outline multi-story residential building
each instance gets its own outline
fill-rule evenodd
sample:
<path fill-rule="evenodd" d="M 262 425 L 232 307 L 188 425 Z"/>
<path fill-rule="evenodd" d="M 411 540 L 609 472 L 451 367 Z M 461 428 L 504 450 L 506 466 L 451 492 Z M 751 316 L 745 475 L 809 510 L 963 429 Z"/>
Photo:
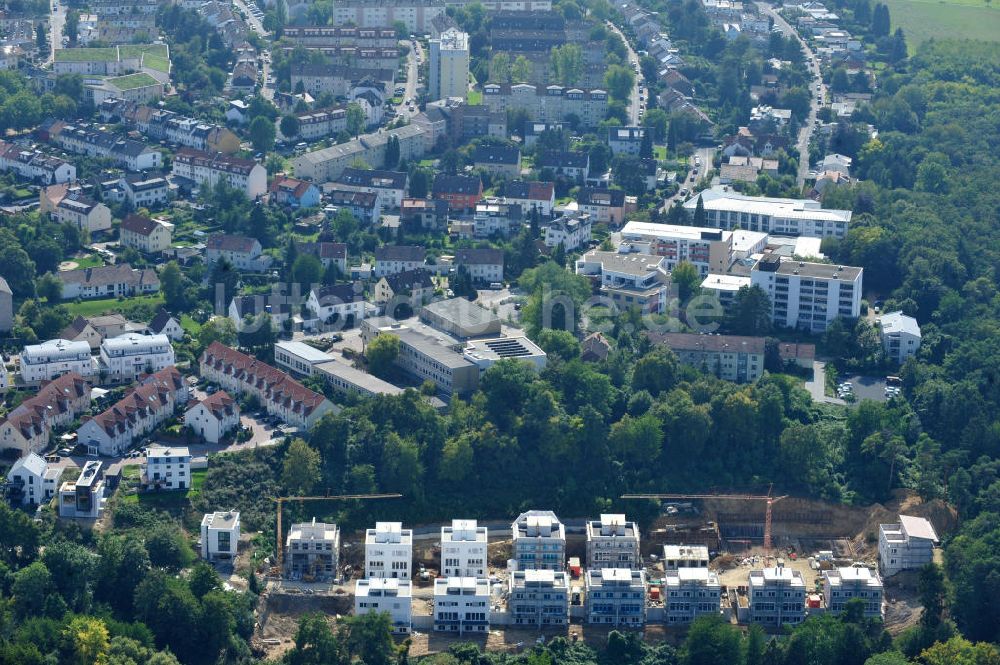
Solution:
<path fill-rule="evenodd" d="M 294 158 L 292 164 L 297 177 L 311 180 L 315 182 L 323 182 L 336 180 L 344 170 L 360 160 L 370 164 L 385 164 L 386 147 L 390 138 L 398 138 L 401 160 L 410 160 L 419 159 L 434 146 L 436 138 L 429 130 L 415 121 L 409 125 L 365 135 L 344 143 L 306 153 Z"/>
<path fill-rule="evenodd" d="M 99 360 L 99 372 L 113 382 L 125 382 L 130 381 L 141 375 L 156 372 L 173 366 L 175 362 L 175 354 L 169 338 L 165 335 L 145 335 L 134 333 L 128 333 L 120 336 L 105 339 L 101 344 Z"/>
<path fill-rule="evenodd" d="M 879 563 L 882 574 L 888 577 L 904 570 L 918 569 L 933 561 L 933 549 L 938 540 L 936 532 L 929 520 L 919 517 L 900 515 L 898 524 L 879 524 Z"/>
<path fill-rule="evenodd" d="M 155 220 L 143 215 L 130 214 L 122 222 L 120 230 L 120 244 L 124 247 L 130 247 L 147 254 L 157 254 L 169 248 L 172 241 L 173 224 L 160 220 Z"/>
<path fill-rule="evenodd" d="M 134 172 L 156 169 L 162 168 L 162 153 L 139 141 L 121 137 L 87 124 L 71 125 L 59 120 L 51 120 L 41 126 L 40 131 L 47 136 L 49 141 L 73 153 L 111 160 L 115 165 Z"/>
<path fill-rule="evenodd" d="M 297 179 L 278 175 L 269 187 L 270 199 L 271 203 L 292 208 L 305 208 L 314 207 L 320 205 L 321 195 L 319 188 L 312 183 Z"/>
<path fill-rule="evenodd" d="M 585 577 L 586 591 L 586 618 L 588 623 L 629 627 L 638 627 L 644 624 L 646 615 L 645 609 L 646 577 L 644 570 L 632 570 L 628 568 L 587 569 Z"/>
<path fill-rule="evenodd" d="M 488 632 L 490 621 L 490 584 L 487 579 L 479 577 L 441 577 L 434 581 L 434 630 L 440 632 L 453 632 L 459 634 Z"/>
<path fill-rule="evenodd" d="M 339 324 L 345 327 L 352 327 L 365 318 L 365 301 L 353 284 L 345 283 L 311 289 L 305 306 L 313 319 L 322 324 Z"/>
<path fill-rule="evenodd" d="M 372 613 L 389 613 L 392 632 L 398 635 L 406 635 L 411 632 L 412 616 L 412 581 L 400 579 L 368 578 L 355 581 L 354 612 L 356 616 Z"/>
<path fill-rule="evenodd" d="M 298 122 L 298 134 L 283 138 L 290 141 L 295 140 L 301 140 L 312 141 L 331 136 L 335 136 L 347 130 L 346 107 L 336 107 L 338 108 L 320 109 L 302 112 L 294 114 Z"/>
<path fill-rule="evenodd" d="M 511 618 L 511 625 L 545 627 L 567 625 L 570 593 L 568 576 L 565 571 L 541 570 L 520 570 L 512 572 L 508 581 L 508 602 L 507 611 Z"/>
<path fill-rule="evenodd" d="M 253 160 L 234 157 L 218 153 L 213 154 L 189 148 L 182 148 L 175 153 L 172 165 L 172 175 L 186 178 L 199 186 L 207 183 L 213 187 L 222 182 L 240 191 L 248 198 L 253 199 L 266 193 L 267 189 L 267 173 L 263 166 Z"/>
<path fill-rule="evenodd" d="M 495 248 L 466 248 L 456 250 L 454 257 L 454 265 L 456 269 L 464 268 L 470 275 L 474 283 L 486 285 L 496 283 L 502 283 L 504 276 L 504 258 L 503 251 Z"/>
<path fill-rule="evenodd" d="M 119 120 L 127 126 L 132 127 L 149 137 L 158 141 L 162 140 L 181 146 L 211 153 L 221 152 L 225 154 L 231 154 L 239 150 L 241 140 L 236 134 L 224 126 L 208 123 L 164 109 L 160 109 L 119 99 L 109 99 L 99 105 L 99 111 L 104 121 Z"/>
<path fill-rule="evenodd" d="M 173 448 L 157 445 L 147 447 L 145 459 L 145 464 L 141 466 L 141 480 L 143 485 L 157 489 L 176 490 L 182 490 L 190 487 L 190 469 L 191 455 L 188 447 L 177 447 Z"/>
<path fill-rule="evenodd" d="M 25 456 L 16 460 L 7 475 L 9 498 L 14 502 L 23 505 L 41 505 L 50 501 L 57 493 L 63 467 L 50 467 L 44 458 L 31 451 Z"/>
<path fill-rule="evenodd" d="M 336 265 L 340 275 L 347 275 L 347 248 L 346 244 L 321 241 L 319 242 L 296 242 L 295 246 L 297 251 L 301 254 L 309 254 L 319 259 L 324 268 L 329 268 L 331 264 Z"/>
<path fill-rule="evenodd" d="M 745 196 L 725 186 L 705 190 L 684 203 L 684 207 L 692 217 L 700 199 L 704 208 L 706 225 L 725 230 L 741 229 L 777 235 L 843 238 L 847 234 L 853 212 L 849 210 L 823 209 L 819 201 L 808 199 L 794 199 Z"/>
<path fill-rule="evenodd" d="M 73 225 L 81 231 L 93 233 L 110 229 L 112 221 L 110 209 L 105 205 L 81 194 L 75 194 L 63 198 L 57 205 L 52 215 L 55 220 L 61 223 Z"/>
<path fill-rule="evenodd" d="M 20 355 L 20 369 L 22 380 L 26 385 L 36 385 L 44 381 L 48 381 L 67 373 L 75 373 L 86 378 L 96 375 L 96 365 L 91 355 L 90 347 L 87 342 L 72 342 L 62 339 L 53 339 L 38 344 L 25 346 Z"/>
<path fill-rule="evenodd" d="M 644 139 L 646 131 L 645 127 L 624 126 L 608 128 L 608 144 L 613 154 L 617 155 L 622 154 L 636 156 L 640 154 L 642 143 Z"/>
<path fill-rule="evenodd" d="M 774 567 L 751 571 L 749 575 L 750 619 L 753 623 L 757 623 L 776 628 L 786 625 L 796 625 L 805 619 L 805 599 L 806 591 L 805 582 L 800 572 L 780 565 Z"/>
<path fill-rule="evenodd" d="M 296 26 L 289 26 L 282 32 L 282 38 L 294 44 L 303 46 L 307 48 L 323 48 L 347 46 L 353 46 L 391 48 L 396 46 L 398 41 L 396 30 L 390 27 L 361 28 L 355 27 Z"/>
<path fill-rule="evenodd" d="M 407 185 L 407 173 L 394 171 L 380 170 L 365 170 L 351 167 L 344 170 L 335 182 L 337 189 L 361 192 L 378 195 L 381 206 L 388 209 L 399 209 L 402 203 Z"/>
<path fill-rule="evenodd" d="M 648 336 L 654 344 L 662 344 L 674 351 L 681 363 L 703 370 L 725 380 L 741 383 L 754 382 L 763 375 L 766 340 L 762 337 L 750 337 L 723 335 L 706 335 L 679 333 L 667 333 L 649 332 Z"/>
<path fill-rule="evenodd" d="M 403 318 L 407 318 L 418 308 L 433 297 L 434 285 L 428 271 L 423 269 L 419 269 L 385 276 L 378 280 L 374 287 L 372 299 L 375 304 L 382 305 L 405 299 L 406 303 L 406 314 Z M 386 315 L 391 316 L 395 314 L 391 304 L 385 311 Z"/>
<path fill-rule="evenodd" d="M 450 210 L 464 212 L 473 210 L 482 197 L 482 182 L 478 176 L 448 175 L 441 174 L 435 177 L 432 188 L 432 195 L 433 199 L 449 201 Z"/>
<path fill-rule="evenodd" d="M 590 214 L 584 213 L 573 216 L 564 216 L 547 223 L 544 227 L 544 244 L 550 248 L 555 248 L 561 245 L 566 251 L 575 251 L 590 242 L 592 227 Z"/>
<path fill-rule="evenodd" d="M 67 426 L 91 406 L 91 387 L 87 380 L 78 373 L 69 372 L 42 386 L 37 393 L 10 411 L 0 422 L 0 449 L 17 451 L 20 456 L 40 452 L 48 445 L 51 432 L 54 428 Z"/>
<path fill-rule="evenodd" d="M 721 608 L 721 587 L 718 574 L 705 568 L 681 568 L 666 571 L 664 575 L 664 596 L 663 600 L 666 621 L 667 625 L 680 625 L 690 623 L 700 616 L 711 615 L 718 616 Z"/>
<path fill-rule="evenodd" d="M 359 0 L 342 0 L 335 5 L 330 23 L 335 26 L 357 26 L 361 28 L 378 28 L 392 25 L 398 21 L 404 23 L 410 33 L 423 35 L 429 32 L 431 20 L 445 13 L 445 4 L 440 0 Z"/>
<path fill-rule="evenodd" d="M 629 210 L 626 205 L 626 199 L 624 190 L 583 187 L 578 191 L 577 202 L 580 212 L 590 214 L 593 221 L 597 223 L 605 223 L 613 226 L 624 222 L 625 215 Z"/>
<path fill-rule="evenodd" d="M 178 408 L 188 401 L 188 393 L 180 374 L 174 367 L 169 367 L 143 379 L 115 404 L 96 416 L 84 419 L 77 433 L 79 443 L 98 454 L 113 456 L 124 454 L 136 439 L 154 430 L 162 423 L 173 416 Z"/>
<path fill-rule="evenodd" d="M 734 232 L 708 228 L 628 221 L 620 231 L 621 243 L 619 249 L 665 257 L 667 269 L 672 271 L 682 260 L 695 266 L 703 276 L 710 274 L 725 274 L 737 259 L 764 252 L 769 237 L 764 233 L 738 231 Z"/>
<path fill-rule="evenodd" d="M 674 545 L 664 545 L 662 562 L 665 570 L 675 570 L 687 568 L 699 568 L 708 569 L 710 558 L 708 546 Z"/>
<path fill-rule="evenodd" d="M 58 508 L 59 516 L 63 518 L 71 518 L 94 519 L 99 518 L 106 504 L 105 491 L 105 482 L 102 462 L 95 460 L 86 461 L 76 481 L 64 481 L 59 489 Z"/>
<path fill-rule="evenodd" d="M 201 557 L 207 561 L 232 560 L 238 552 L 241 529 L 239 511 L 231 511 L 206 513 L 201 523 Z"/>
<path fill-rule="evenodd" d="M 555 204 L 555 195 L 554 184 L 550 182 L 524 181 L 507 181 L 502 184 L 499 191 L 499 196 L 512 204 L 519 204 L 525 216 L 529 216 L 534 209 L 543 217 L 552 217 Z"/>
<path fill-rule="evenodd" d="M 403 580 L 410 580 L 413 555 L 412 529 L 403 529 L 400 522 L 377 522 L 374 528 L 367 529 L 365 536 L 365 577 L 369 579 L 378 578 L 393 578 Z"/>
<path fill-rule="evenodd" d="M 823 594 L 827 612 L 837 615 L 843 612 L 848 602 L 854 599 L 860 599 L 864 604 L 864 616 L 870 618 L 883 618 L 883 583 L 877 572 L 863 566 L 852 566 L 823 571 Z"/>
<path fill-rule="evenodd" d="M 450 526 L 441 526 L 441 559 L 440 574 L 446 578 L 485 578 L 488 573 L 488 536 L 487 527 L 478 525 L 476 520 L 454 519 Z"/>
<path fill-rule="evenodd" d="M 132 176 L 121 179 L 121 184 L 125 197 L 132 209 L 146 208 L 150 209 L 165 206 L 169 200 L 170 193 L 169 184 L 165 178 L 157 176 L 150 177 L 146 176 Z"/>
<path fill-rule="evenodd" d="M 497 236 L 508 238 L 517 234 L 524 226 L 521 204 L 511 203 L 504 199 L 491 197 L 480 200 L 476 205 L 473 220 L 474 235 L 478 238 L 487 238 Z"/>
<path fill-rule="evenodd" d="M 659 257 L 640 254 L 626 254 L 597 250 L 591 250 L 576 261 L 576 273 L 589 276 L 600 284 L 601 293 L 617 306 L 625 309 L 638 308 L 645 312 L 662 312 L 666 310 L 670 288 L 669 273 L 663 264 L 665 260 Z"/>
<path fill-rule="evenodd" d="M 308 430 L 325 414 L 334 410 L 334 406 L 323 396 L 307 388 L 281 371 L 254 358 L 215 341 L 203 354 L 200 361 L 200 373 L 202 377 L 219 384 L 232 395 L 253 395 L 269 413 L 302 430 Z"/>
<path fill-rule="evenodd" d="M 155 269 L 133 269 L 127 262 L 110 266 L 61 271 L 56 275 L 63 284 L 62 295 L 63 300 L 125 297 L 150 294 L 159 291 L 160 284 Z"/>
<path fill-rule="evenodd" d="M 579 118 L 583 127 L 596 127 L 598 123 L 606 117 L 608 105 L 608 93 L 601 89 L 584 89 L 554 85 L 546 86 L 542 85 L 518 84 L 512 85 L 486 84 L 483 91 L 483 102 L 492 112 L 505 112 L 512 109 L 522 109 L 527 113 L 530 120 L 552 123 L 564 121 L 572 114 Z"/>
<path fill-rule="evenodd" d="M 264 325 L 265 314 L 270 320 L 272 330 L 281 330 L 292 315 L 291 299 L 286 296 L 273 294 L 269 296 L 257 295 L 235 296 L 230 303 L 228 309 L 228 315 L 238 332 L 244 332 L 255 329 L 254 326 Z"/>
<path fill-rule="evenodd" d="M 453 28 L 443 32 L 439 38 L 430 40 L 429 72 L 428 94 L 430 101 L 453 97 L 465 99 L 468 95 L 470 58 L 469 35 L 461 30 Z"/>
<path fill-rule="evenodd" d="M 550 570 L 557 571 L 565 569 L 566 547 L 565 527 L 552 511 L 531 510 L 523 513 L 516 518 L 511 527 L 513 539 L 513 558 L 519 570 Z"/>
<path fill-rule="evenodd" d="M 209 443 L 217 444 L 231 431 L 240 425 L 240 409 L 238 403 L 222 389 L 193 405 L 185 411 L 184 422 L 185 426 L 190 428 L 195 434 Z"/>
<path fill-rule="evenodd" d="M 220 259 L 224 260 L 238 270 L 245 271 L 262 271 L 269 268 L 272 260 L 270 256 L 262 254 L 262 247 L 258 239 L 244 236 L 225 234 L 214 234 L 209 236 L 206 242 L 205 260 L 210 266 Z"/>
<path fill-rule="evenodd" d="M 863 268 L 788 260 L 772 253 L 767 253 L 751 268 L 751 284 L 761 288 L 771 299 L 773 322 L 779 327 L 804 329 L 814 333 L 823 333 L 835 318 L 857 319 L 860 314 Z"/>
<path fill-rule="evenodd" d="M 305 579 L 328 580 L 337 577 L 339 562 L 340 532 L 337 525 L 319 522 L 314 517 L 311 522 L 293 524 L 285 540 L 285 574 L 292 579 Z"/>
<path fill-rule="evenodd" d="M 520 176 L 520 150 L 516 147 L 479 145 L 473 152 L 472 157 L 474 168 L 480 169 L 494 176 L 510 179 L 514 179 Z"/>
<path fill-rule="evenodd" d="M 48 156 L 36 150 L 28 149 L 16 144 L 0 141 L 0 171 L 13 171 L 21 177 L 47 185 L 76 181 L 76 166 L 58 158 Z"/>
<path fill-rule="evenodd" d="M 536 157 L 536 164 L 539 169 L 548 170 L 556 177 L 563 177 L 581 182 L 589 176 L 590 162 L 589 153 L 582 151 L 547 151 Z"/>
<path fill-rule="evenodd" d="M 586 547 L 588 567 L 596 569 L 609 567 L 618 568 L 641 569 L 643 565 L 640 547 L 640 537 L 638 525 L 632 521 L 627 521 L 624 514 L 602 514 L 599 520 L 588 520 L 586 524 Z"/>
<path fill-rule="evenodd" d="M 448 201 L 442 200 L 404 198 L 401 202 L 400 209 L 400 221 L 405 225 L 412 225 L 412 228 L 423 230 L 440 231 L 447 230 L 449 206 Z"/>
<path fill-rule="evenodd" d="M 904 363 L 907 359 L 915 355 L 921 344 L 921 333 L 919 325 L 915 318 L 906 315 L 899 311 L 883 314 L 877 321 L 883 347 L 888 357 L 893 361 L 900 364 Z"/>
<path fill-rule="evenodd" d="M 387 245 L 375 249 L 374 277 L 378 278 L 407 271 L 416 270 L 424 266 L 426 258 L 426 250 L 423 246 Z"/>
<path fill-rule="evenodd" d="M 381 217 L 382 206 L 379 194 L 339 188 L 338 186 L 324 186 L 323 196 L 329 204 L 339 209 L 346 209 L 362 224 L 373 226 L 377 224 Z"/>

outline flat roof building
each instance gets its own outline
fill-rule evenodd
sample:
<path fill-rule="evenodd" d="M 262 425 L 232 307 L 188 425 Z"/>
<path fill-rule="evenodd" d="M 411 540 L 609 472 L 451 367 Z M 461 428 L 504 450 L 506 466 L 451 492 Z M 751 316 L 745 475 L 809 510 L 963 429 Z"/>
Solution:
<path fill-rule="evenodd" d="M 404 580 L 411 580 L 412 547 L 413 529 L 403 529 L 401 522 L 377 522 L 375 527 L 366 530 L 365 539 L 365 578 L 392 578 Z"/>
<path fill-rule="evenodd" d="M 863 269 L 859 267 L 788 260 L 772 253 L 767 253 L 751 268 L 751 283 L 766 292 L 771 300 L 772 320 L 779 327 L 801 329 L 815 333 L 825 332 L 830 323 L 836 318 L 857 319 L 860 315 L 860 307 L 863 282 Z"/>
<path fill-rule="evenodd" d="M 567 625 L 570 592 L 568 575 L 563 571 L 541 570 L 520 570 L 512 572 L 508 582 L 508 612 L 511 618 L 511 624 L 515 626 L 528 625 L 538 627 Z"/>
<path fill-rule="evenodd" d="M 587 550 L 587 565 L 592 568 L 615 567 L 619 568 L 642 569 L 639 528 L 635 522 L 627 521 L 624 514 L 602 514 L 599 520 L 588 520 L 586 524 Z"/>
<path fill-rule="evenodd" d="M 805 619 L 805 582 L 800 572 L 783 566 L 779 563 L 776 567 L 759 570 L 752 570 L 749 575 L 750 612 L 752 622 L 776 628 L 785 625 L 796 625 Z"/>
<path fill-rule="evenodd" d="M 823 593 L 827 611 L 833 614 L 839 614 L 844 611 L 848 602 L 854 599 L 860 599 L 864 604 L 866 618 L 882 618 L 883 614 L 882 603 L 884 588 L 878 573 L 862 566 L 843 567 L 823 572 Z"/>
<path fill-rule="evenodd" d="M 501 322 L 498 316 L 489 310 L 475 303 L 464 298 L 457 297 L 450 299 L 437 301 L 425 305 L 419 312 L 420 320 L 448 334 L 461 339 L 486 336 L 499 336 L 501 332 Z"/>
<path fill-rule="evenodd" d="M 340 532 L 337 525 L 318 522 L 313 518 L 311 522 L 293 524 L 286 538 L 285 545 L 285 573 L 290 579 L 319 580 L 329 580 L 336 577 L 339 565 Z"/>
<path fill-rule="evenodd" d="M 463 357 L 470 362 L 478 366 L 481 372 L 488 369 L 499 361 L 512 359 L 530 362 L 539 372 L 546 366 L 547 356 L 543 350 L 524 336 L 502 337 L 493 339 L 469 340 L 463 351 Z"/>
<path fill-rule="evenodd" d="M 693 216 L 699 198 L 703 203 L 706 223 L 711 227 L 727 230 L 738 228 L 771 234 L 791 236 L 833 237 L 842 238 L 846 235 L 852 216 L 852 210 L 823 209 L 820 202 L 809 199 L 795 199 L 768 197 L 756 197 L 743 195 L 725 186 L 705 190 L 684 203 L 685 210 Z"/>
<path fill-rule="evenodd" d="M 436 578 L 434 585 L 434 631 L 460 634 L 471 633 L 485 634 L 489 630 L 490 616 L 490 583 L 486 578 L 466 577 Z"/>
<path fill-rule="evenodd" d="M 412 617 L 412 584 L 411 580 L 374 578 L 356 580 L 355 586 L 355 595 L 354 614 L 358 616 L 369 613 L 389 613 L 393 633 L 404 635 L 411 633 Z"/>
<path fill-rule="evenodd" d="M 518 570 L 551 570 L 557 571 L 565 569 L 566 545 L 565 528 L 553 511 L 530 510 L 520 514 L 511 525 L 513 541 L 513 558 Z"/>
<path fill-rule="evenodd" d="M 721 584 L 717 573 L 704 567 L 684 567 L 664 572 L 664 608 L 667 625 L 678 625 L 687 624 L 704 615 L 719 615 L 721 608 Z"/>
<path fill-rule="evenodd" d="M 639 627 L 645 623 L 646 611 L 645 605 L 646 577 L 644 570 L 631 570 L 627 568 L 588 569 L 585 576 L 586 590 L 586 617 L 587 623 L 631 627 Z"/>
<path fill-rule="evenodd" d="M 201 525 L 201 558 L 208 560 L 229 560 L 235 557 L 238 551 L 238 544 L 240 537 L 240 513 L 236 511 L 205 513 Z"/>
<path fill-rule="evenodd" d="M 401 395 L 404 390 L 373 375 L 335 360 L 330 360 L 313 366 L 313 373 L 339 392 L 346 394 L 355 394 L 368 397 L 376 395 Z"/>
<path fill-rule="evenodd" d="M 665 570 L 675 570 L 685 568 L 708 568 L 710 556 L 707 546 L 693 545 L 664 545 L 663 550 L 663 565 Z"/>
<path fill-rule="evenodd" d="M 310 376 L 314 374 L 317 365 L 329 362 L 334 358 L 330 355 L 304 342 L 292 341 L 279 341 L 274 344 L 274 355 L 275 363 L 279 368 L 287 370 L 293 375 Z"/>

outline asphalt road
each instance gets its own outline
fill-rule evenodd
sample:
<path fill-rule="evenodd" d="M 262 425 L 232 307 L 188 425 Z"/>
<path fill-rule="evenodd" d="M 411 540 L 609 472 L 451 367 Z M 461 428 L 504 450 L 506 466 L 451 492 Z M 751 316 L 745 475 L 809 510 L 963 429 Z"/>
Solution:
<path fill-rule="evenodd" d="M 810 108 L 808 120 L 800 130 L 797 145 L 801 157 L 797 179 L 799 186 L 803 185 L 810 171 L 809 156 L 809 147 L 819 109 L 827 98 L 828 91 L 821 78 L 818 58 L 794 28 L 789 24 L 769 5 L 762 3 L 757 3 L 759 8 L 773 18 L 776 26 L 787 36 L 791 35 L 798 39 L 806 56 L 813 79 L 810 85 Z"/>
<path fill-rule="evenodd" d="M 640 102 L 645 101 L 646 90 L 640 93 L 639 86 L 643 81 L 641 71 L 637 71 L 635 79 L 635 83 L 630 98 L 628 111 L 629 115 L 629 125 L 637 127 L 640 123 Z M 621 38 L 627 49 L 629 66 L 638 68 L 639 58 L 628 39 L 614 23 L 608 21 L 607 26 L 615 32 Z"/>
<path fill-rule="evenodd" d="M 64 3 L 55 8 L 50 8 L 49 34 L 48 36 L 49 40 L 50 52 L 45 64 L 54 63 L 54 55 L 55 49 L 61 47 L 62 32 L 66 16 L 66 8 Z"/>
<path fill-rule="evenodd" d="M 419 41 L 413 42 L 408 42 L 404 39 L 404 43 L 409 47 L 409 52 L 407 58 L 407 75 L 405 85 L 405 91 L 403 97 L 403 103 L 399 105 L 396 109 L 398 116 L 403 117 L 408 119 L 420 112 L 419 108 L 415 102 L 412 112 L 407 107 L 406 102 L 411 99 L 417 100 L 417 92 L 419 73 L 418 55 L 421 61 L 426 57 L 426 55 Z"/>
<path fill-rule="evenodd" d="M 678 191 L 672 196 L 665 199 L 661 209 L 661 213 L 666 213 L 676 200 L 684 201 L 685 197 L 681 196 L 681 190 L 686 188 L 690 191 L 712 166 L 713 161 L 716 150 L 714 147 L 702 147 L 695 150 L 689 157 L 689 171 L 678 173 Z M 698 167 L 698 175 L 693 173 L 694 167 Z"/>

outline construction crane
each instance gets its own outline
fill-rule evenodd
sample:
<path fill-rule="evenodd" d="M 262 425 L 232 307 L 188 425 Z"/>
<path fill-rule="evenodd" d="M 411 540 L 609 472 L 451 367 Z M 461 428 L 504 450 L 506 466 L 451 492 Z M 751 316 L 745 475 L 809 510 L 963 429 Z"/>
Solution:
<path fill-rule="evenodd" d="M 277 504 L 276 558 L 277 564 L 276 568 L 278 576 L 282 574 L 283 566 L 282 521 L 283 502 L 294 501 L 337 501 L 391 499 L 403 497 L 398 493 L 386 493 L 384 494 L 325 495 L 279 497 L 274 499 Z"/>
<path fill-rule="evenodd" d="M 788 495 L 772 496 L 773 484 L 766 495 L 740 494 L 626 494 L 621 496 L 622 499 L 684 500 L 701 499 L 731 500 L 738 501 L 766 501 L 766 507 L 764 537 L 764 549 L 769 552 L 772 548 L 772 508 L 773 504 L 788 497 Z"/>

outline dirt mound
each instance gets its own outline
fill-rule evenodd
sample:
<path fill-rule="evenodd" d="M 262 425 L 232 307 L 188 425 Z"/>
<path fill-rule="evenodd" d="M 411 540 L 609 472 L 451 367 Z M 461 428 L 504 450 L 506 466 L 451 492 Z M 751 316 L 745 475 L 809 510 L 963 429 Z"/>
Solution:
<path fill-rule="evenodd" d="M 956 530 L 959 523 L 957 511 L 942 500 L 936 499 L 926 502 L 910 490 L 896 490 L 892 499 L 884 505 L 874 504 L 868 508 L 868 517 L 860 531 L 855 533 L 853 540 L 858 549 L 870 551 L 877 549 L 879 525 L 897 523 L 899 514 L 929 519 L 939 537 Z"/>

